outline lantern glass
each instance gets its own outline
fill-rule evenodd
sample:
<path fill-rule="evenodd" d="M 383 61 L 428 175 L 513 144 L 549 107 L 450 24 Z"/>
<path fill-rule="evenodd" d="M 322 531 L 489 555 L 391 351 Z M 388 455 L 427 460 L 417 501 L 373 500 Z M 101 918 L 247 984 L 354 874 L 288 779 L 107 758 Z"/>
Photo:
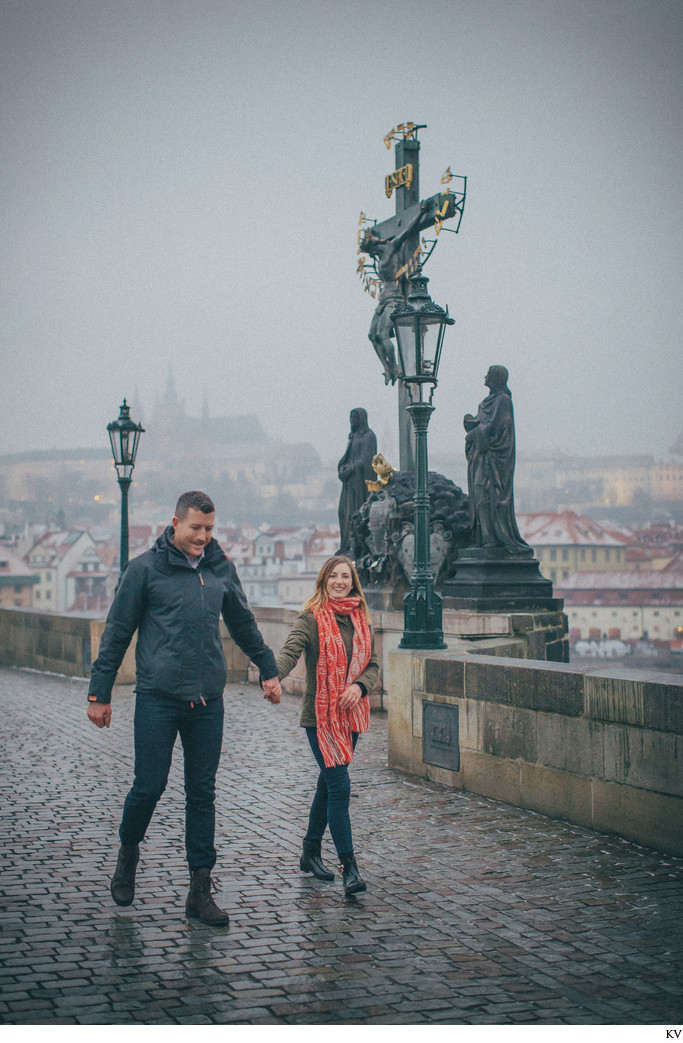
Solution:
<path fill-rule="evenodd" d="M 423 385 L 429 385 L 429 394 L 430 400 L 437 382 L 438 372 L 446 325 L 454 321 L 442 310 L 437 313 L 406 311 L 395 319 L 395 326 L 398 351 L 398 360 L 401 378 L 408 386 L 411 400 L 423 400 Z"/>
<path fill-rule="evenodd" d="M 445 310 L 433 302 L 427 291 L 427 280 L 419 265 L 411 279 L 411 292 L 406 303 L 401 303 L 392 316 L 397 342 L 400 377 L 407 387 L 411 401 L 423 401 L 425 385 L 429 387 L 429 400 L 430 404 L 437 379 L 445 328 L 454 323 Z"/>
<path fill-rule="evenodd" d="M 124 399 L 118 419 L 108 425 L 108 430 L 114 462 L 119 479 L 130 479 L 134 467 L 140 436 L 144 429 L 130 419 L 130 408 Z"/>

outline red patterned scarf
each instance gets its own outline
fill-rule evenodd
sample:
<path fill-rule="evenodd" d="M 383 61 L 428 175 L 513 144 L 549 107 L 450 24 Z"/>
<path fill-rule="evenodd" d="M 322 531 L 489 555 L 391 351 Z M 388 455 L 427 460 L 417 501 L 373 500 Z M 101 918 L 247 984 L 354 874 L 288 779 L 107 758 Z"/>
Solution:
<path fill-rule="evenodd" d="M 353 755 L 352 732 L 368 731 L 370 718 L 369 697 L 363 697 L 355 707 L 347 711 L 340 708 L 339 697 L 366 669 L 371 657 L 371 637 L 368 621 L 360 607 L 360 597 L 348 597 L 341 599 L 330 599 L 326 608 L 317 610 L 315 614 L 319 638 L 319 652 L 316 674 L 316 691 L 315 706 L 318 741 L 326 767 L 351 763 Z M 354 630 L 351 662 L 347 662 L 346 650 L 334 615 L 350 615 Z"/>

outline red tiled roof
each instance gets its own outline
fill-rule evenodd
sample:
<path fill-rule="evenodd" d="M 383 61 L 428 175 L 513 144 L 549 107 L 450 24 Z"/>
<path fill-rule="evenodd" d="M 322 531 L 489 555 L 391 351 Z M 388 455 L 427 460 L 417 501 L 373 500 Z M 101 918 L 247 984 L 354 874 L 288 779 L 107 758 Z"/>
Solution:
<path fill-rule="evenodd" d="M 566 511 L 559 513 L 545 513 L 519 514 L 517 518 L 520 531 L 524 539 L 533 546 L 588 546 L 617 547 L 633 541 L 621 534 L 612 534 L 595 522 L 572 511 Z"/>

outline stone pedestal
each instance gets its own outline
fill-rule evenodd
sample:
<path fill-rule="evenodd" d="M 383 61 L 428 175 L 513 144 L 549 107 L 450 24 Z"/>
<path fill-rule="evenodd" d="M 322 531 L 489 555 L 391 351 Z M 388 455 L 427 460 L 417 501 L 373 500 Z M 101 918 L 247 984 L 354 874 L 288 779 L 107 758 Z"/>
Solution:
<path fill-rule="evenodd" d="M 553 597 L 552 582 L 541 575 L 538 561 L 531 550 L 528 556 L 507 556 L 503 548 L 484 548 L 470 547 L 461 551 L 457 559 L 455 576 L 443 583 L 444 607 L 460 608 L 472 611 L 530 611 L 538 609 L 557 611 L 562 609 L 563 602 Z"/>

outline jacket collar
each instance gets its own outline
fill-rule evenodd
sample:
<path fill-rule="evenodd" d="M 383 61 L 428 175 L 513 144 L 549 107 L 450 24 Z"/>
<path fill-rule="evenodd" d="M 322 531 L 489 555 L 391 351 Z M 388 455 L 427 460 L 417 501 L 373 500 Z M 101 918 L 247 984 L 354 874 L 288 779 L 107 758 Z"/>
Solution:
<path fill-rule="evenodd" d="M 158 538 L 152 548 L 154 552 L 165 554 L 169 562 L 176 565 L 191 567 L 185 555 L 173 544 L 174 529 L 170 524 Z M 212 564 L 217 560 L 225 557 L 224 553 L 216 539 L 212 538 L 204 549 L 203 563 Z"/>

